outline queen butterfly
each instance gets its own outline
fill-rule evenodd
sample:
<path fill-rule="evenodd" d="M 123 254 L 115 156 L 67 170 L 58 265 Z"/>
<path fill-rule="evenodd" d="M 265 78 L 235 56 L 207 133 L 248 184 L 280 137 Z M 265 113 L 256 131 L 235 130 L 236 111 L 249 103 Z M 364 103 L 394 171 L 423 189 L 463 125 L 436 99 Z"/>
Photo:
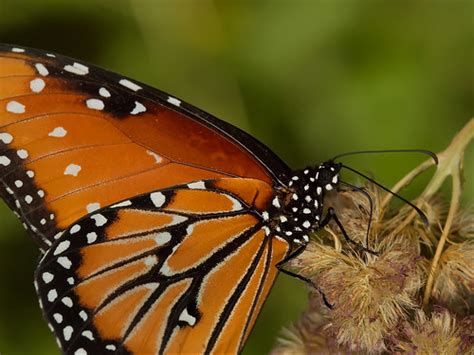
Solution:
<path fill-rule="evenodd" d="M 328 161 L 316 167 L 293 171 L 269 149 L 245 132 L 165 93 L 133 80 L 67 57 L 33 49 L 0 45 L 0 151 L 1 196 L 19 218 L 43 253 L 35 274 L 35 285 L 44 315 L 63 352 L 70 354 L 120 353 L 127 354 L 191 352 L 208 353 L 235 353 L 241 350 L 282 264 L 303 250 L 309 239 L 308 233 L 321 227 L 328 219 L 322 219 L 325 193 L 338 185 L 340 164 Z"/>

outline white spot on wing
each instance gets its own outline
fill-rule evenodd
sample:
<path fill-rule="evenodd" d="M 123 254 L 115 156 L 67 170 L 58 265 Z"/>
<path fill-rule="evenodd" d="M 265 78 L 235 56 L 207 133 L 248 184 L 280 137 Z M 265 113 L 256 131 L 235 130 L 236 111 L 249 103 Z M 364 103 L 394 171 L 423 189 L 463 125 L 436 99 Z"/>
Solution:
<path fill-rule="evenodd" d="M 48 292 L 47 297 L 48 301 L 50 302 L 54 302 L 57 298 L 58 295 L 56 289 L 52 289 Z"/>
<path fill-rule="evenodd" d="M 144 260 L 144 263 L 145 265 L 150 267 L 156 265 L 158 261 L 157 257 L 153 255 L 149 255 L 151 256 L 147 256 Z"/>
<path fill-rule="evenodd" d="M 165 244 L 171 240 L 171 234 L 167 232 L 161 232 L 163 233 L 158 233 L 154 238 L 155 242 L 160 246 Z"/>
<path fill-rule="evenodd" d="M 155 290 L 159 287 L 160 283 L 156 282 L 152 282 L 150 283 L 144 284 L 144 287 L 150 290 Z"/>
<path fill-rule="evenodd" d="M 58 324 L 62 323 L 63 319 L 63 317 L 60 313 L 57 313 L 53 314 L 53 317 Z"/>
<path fill-rule="evenodd" d="M 63 232 L 59 232 L 55 235 L 54 235 L 53 239 L 57 240 L 58 239 L 62 236 Z"/>
<path fill-rule="evenodd" d="M 17 53 L 22 53 L 26 51 L 22 48 L 19 48 L 15 47 L 11 49 L 11 51 Z"/>
<path fill-rule="evenodd" d="M 276 208 L 280 208 L 281 207 L 278 197 L 275 197 L 272 201 L 272 205 L 276 207 Z"/>
<path fill-rule="evenodd" d="M 99 209 L 100 209 L 100 203 L 96 202 L 92 203 L 89 203 L 86 207 L 87 212 L 90 213 Z"/>
<path fill-rule="evenodd" d="M 125 87 L 134 91 L 137 91 L 143 88 L 127 79 L 121 79 L 119 82 L 119 84 Z"/>
<path fill-rule="evenodd" d="M 193 232 L 195 225 L 193 224 L 191 224 L 187 226 L 186 231 L 187 235 L 191 235 Z"/>
<path fill-rule="evenodd" d="M 11 161 L 8 157 L 4 156 L 0 156 L 0 164 L 4 166 L 8 166 L 11 162 Z"/>
<path fill-rule="evenodd" d="M 7 111 L 13 113 L 17 114 L 21 114 L 25 112 L 26 110 L 24 105 L 16 101 L 11 101 L 7 103 L 6 108 Z"/>
<path fill-rule="evenodd" d="M 62 137 L 66 136 L 67 132 L 63 127 L 57 127 L 52 130 L 52 131 L 48 133 L 48 136 L 53 137 Z"/>
<path fill-rule="evenodd" d="M 71 326 L 66 326 L 63 330 L 63 335 L 65 340 L 68 341 L 71 339 L 73 331 L 73 327 Z"/>
<path fill-rule="evenodd" d="M 171 270 L 166 262 L 164 262 L 160 270 L 160 273 L 165 276 L 169 276 L 173 275 L 173 271 Z"/>
<path fill-rule="evenodd" d="M 85 337 L 92 341 L 94 340 L 93 333 L 91 331 L 87 330 L 85 332 L 84 330 L 81 334 Z"/>
<path fill-rule="evenodd" d="M 69 234 L 74 234 L 80 231 L 81 230 L 81 226 L 77 224 L 76 224 L 71 227 L 69 232 L 71 233 Z"/>
<path fill-rule="evenodd" d="M 179 320 L 187 323 L 191 326 L 193 326 L 196 322 L 196 318 L 189 314 L 187 310 L 187 308 L 185 308 L 182 312 L 179 317 Z"/>
<path fill-rule="evenodd" d="M 92 244 L 93 243 L 96 241 L 98 236 L 97 235 L 95 232 L 91 232 L 86 235 L 88 244 Z"/>
<path fill-rule="evenodd" d="M 154 192 L 150 194 L 150 198 L 152 202 L 156 207 L 160 207 L 165 203 L 166 199 L 165 195 L 160 192 Z"/>
<path fill-rule="evenodd" d="M 107 98 L 111 97 L 111 93 L 104 87 L 101 87 L 99 90 L 99 95 L 103 97 Z"/>
<path fill-rule="evenodd" d="M 130 200 L 127 200 L 123 201 L 119 203 L 115 204 L 109 207 L 114 208 L 124 207 L 132 205 L 132 202 Z"/>
<path fill-rule="evenodd" d="M 57 258 L 57 262 L 66 269 L 71 269 L 69 268 L 73 265 L 72 264 L 71 260 L 67 257 L 62 256 Z"/>
<path fill-rule="evenodd" d="M 32 92 L 38 93 L 42 91 L 45 87 L 45 83 L 44 80 L 40 78 L 37 78 L 30 81 L 30 88 Z"/>
<path fill-rule="evenodd" d="M 155 153 L 151 151 L 148 150 L 145 152 L 154 158 L 156 163 L 158 164 L 162 162 L 162 157 Z"/>
<path fill-rule="evenodd" d="M 105 106 L 103 101 L 99 99 L 87 99 L 86 102 L 87 107 L 94 110 L 103 110 Z"/>
<path fill-rule="evenodd" d="M 171 103 L 171 104 L 179 107 L 181 104 L 181 100 L 178 99 L 173 97 L 169 96 L 167 100 L 167 102 Z"/>
<path fill-rule="evenodd" d="M 64 172 L 64 175 L 68 175 L 77 176 L 81 169 L 81 166 L 76 164 L 69 164 L 66 168 Z"/>
<path fill-rule="evenodd" d="M 108 220 L 101 214 L 94 214 L 96 215 L 92 215 L 90 218 L 94 220 L 97 227 L 100 227 L 106 224 Z"/>
<path fill-rule="evenodd" d="M 187 187 L 190 189 L 205 189 L 205 185 L 203 181 L 199 181 L 195 182 L 187 184 Z"/>
<path fill-rule="evenodd" d="M 44 283 L 46 283 L 46 284 L 50 282 L 54 279 L 54 275 L 48 272 L 44 272 L 42 275 L 42 280 L 43 278 Z"/>
<path fill-rule="evenodd" d="M 3 143 L 8 144 L 12 142 L 13 140 L 13 136 L 11 134 L 7 133 L 3 132 L 5 133 L 0 133 L 0 139 Z"/>
<path fill-rule="evenodd" d="M 70 242 L 69 240 L 65 240 L 61 242 L 60 242 L 56 248 L 53 255 L 58 255 L 60 254 L 69 248 L 70 244 Z"/>
<path fill-rule="evenodd" d="M 227 196 L 232 203 L 233 204 L 232 209 L 233 211 L 237 211 L 242 209 L 242 204 L 236 199 L 230 196 Z"/>
<path fill-rule="evenodd" d="M 67 71 L 74 74 L 79 75 L 87 75 L 89 72 L 89 68 L 86 66 L 82 64 L 75 62 L 74 61 L 73 65 L 67 65 L 63 68 Z"/>
<path fill-rule="evenodd" d="M 65 305 L 70 308 L 72 308 L 73 304 L 73 302 L 71 298 L 69 297 L 66 297 L 62 298 L 61 302 Z"/>
<path fill-rule="evenodd" d="M 27 150 L 23 149 L 21 149 L 17 151 L 17 155 L 22 159 L 26 159 L 27 158 L 29 154 L 28 154 Z"/>
<path fill-rule="evenodd" d="M 87 351 L 83 348 L 81 348 L 77 349 L 74 353 L 74 355 L 88 355 Z"/>
<path fill-rule="evenodd" d="M 49 73 L 49 72 L 46 67 L 42 64 L 41 63 L 37 63 L 36 65 L 35 63 L 35 67 L 39 74 L 43 76 L 47 76 Z"/>
<path fill-rule="evenodd" d="M 135 106 L 131 112 L 129 114 L 136 115 L 140 113 L 146 112 L 146 107 L 141 103 L 137 101 L 135 101 Z"/>
<path fill-rule="evenodd" d="M 82 320 L 85 321 L 89 318 L 88 317 L 87 313 L 83 310 L 79 312 L 79 315 Z"/>
<path fill-rule="evenodd" d="M 173 216 L 172 226 L 173 225 L 186 221 L 187 219 L 186 217 L 178 215 L 177 215 Z"/>

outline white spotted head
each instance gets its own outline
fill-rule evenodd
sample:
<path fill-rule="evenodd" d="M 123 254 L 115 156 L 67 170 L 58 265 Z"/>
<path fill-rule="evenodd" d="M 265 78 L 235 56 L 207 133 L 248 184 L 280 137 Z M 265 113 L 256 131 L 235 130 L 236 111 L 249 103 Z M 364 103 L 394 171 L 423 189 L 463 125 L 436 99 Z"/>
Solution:
<path fill-rule="evenodd" d="M 342 165 L 341 163 L 336 163 L 331 160 L 322 164 L 317 167 L 315 177 L 315 181 L 318 185 L 320 187 L 324 190 L 329 191 L 335 188 L 339 183 L 339 176 Z"/>
<path fill-rule="evenodd" d="M 293 243 L 298 240 L 300 244 L 308 241 L 308 233 L 319 228 L 322 218 L 325 196 L 326 192 L 334 189 L 339 183 L 339 175 L 342 165 L 332 161 L 328 161 L 316 167 L 309 167 L 295 172 L 289 179 L 287 184 L 287 188 L 279 190 L 268 210 L 262 217 L 268 224 L 270 229 L 277 232 L 277 234 Z"/>

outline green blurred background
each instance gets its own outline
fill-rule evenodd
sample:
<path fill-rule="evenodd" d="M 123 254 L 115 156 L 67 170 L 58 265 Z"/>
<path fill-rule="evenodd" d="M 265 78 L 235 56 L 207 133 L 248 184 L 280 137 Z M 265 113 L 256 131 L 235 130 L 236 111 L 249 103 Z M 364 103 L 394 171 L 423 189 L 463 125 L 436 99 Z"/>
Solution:
<path fill-rule="evenodd" d="M 127 0 L 100 1 L 0 0 L 0 41 L 46 49 L 82 59 L 132 77 L 173 94 L 248 131 L 268 145 L 292 167 L 314 164 L 342 152 L 365 149 L 422 148 L 438 151 L 444 148 L 455 134 L 474 114 L 474 1 L 358 1 L 354 0 L 296 1 Z M 38 253 L 20 225 L 2 203 L 0 213 L 0 350 L 1 354 L 58 354 L 54 340 L 41 316 L 32 283 Z M 263 354 L 270 350 L 281 327 L 296 319 L 306 303 L 305 285 L 286 276 L 280 276 L 246 347 L 245 354 Z M 424 158 L 413 155 L 386 155 L 348 158 L 347 163 L 364 171 L 371 171 L 379 181 L 389 186 Z M 467 179 L 465 201 L 473 201 L 474 149 L 470 148 L 466 170 Z M 403 194 L 409 197 L 427 181 L 426 177 Z"/>

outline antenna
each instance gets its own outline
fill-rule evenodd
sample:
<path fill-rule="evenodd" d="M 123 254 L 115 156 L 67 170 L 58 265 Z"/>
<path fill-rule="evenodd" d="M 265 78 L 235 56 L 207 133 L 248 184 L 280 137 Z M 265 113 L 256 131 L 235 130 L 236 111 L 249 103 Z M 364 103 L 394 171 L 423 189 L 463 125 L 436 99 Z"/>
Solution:
<path fill-rule="evenodd" d="M 382 185 L 366 175 L 358 171 L 343 164 L 342 163 L 342 167 L 347 169 L 355 173 L 373 183 L 385 191 L 391 194 L 406 203 L 414 209 L 422 220 L 426 227 L 428 227 L 429 223 L 428 219 L 421 209 L 416 206 L 412 203 L 406 199 Z"/>
<path fill-rule="evenodd" d="M 430 156 L 434 161 L 437 166 L 438 164 L 438 159 L 437 155 L 433 152 L 428 150 L 418 149 L 398 149 L 394 150 L 371 150 L 357 151 L 340 154 L 332 158 L 332 160 L 335 160 L 342 157 L 351 155 L 364 154 L 370 154 L 391 153 L 421 153 Z"/>

